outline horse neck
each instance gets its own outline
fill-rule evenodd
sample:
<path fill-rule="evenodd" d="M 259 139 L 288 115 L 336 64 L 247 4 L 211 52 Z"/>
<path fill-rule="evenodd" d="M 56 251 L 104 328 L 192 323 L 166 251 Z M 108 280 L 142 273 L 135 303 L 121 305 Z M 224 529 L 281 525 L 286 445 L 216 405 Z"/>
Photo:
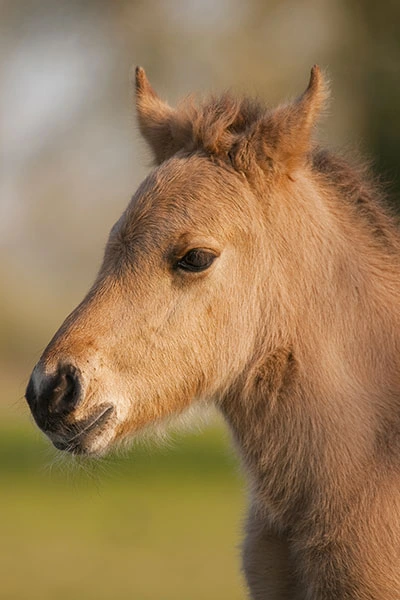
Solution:
<path fill-rule="evenodd" d="M 384 354 L 390 351 L 398 337 L 399 312 L 398 307 L 400 292 L 400 237 L 390 222 L 379 231 L 358 211 L 354 203 L 342 197 L 334 187 L 322 187 L 306 174 L 301 174 L 294 182 L 287 180 L 278 197 L 272 198 L 267 209 L 267 223 L 265 241 L 266 271 L 263 275 L 266 332 L 280 333 L 285 345 L 296 347 L 296 354 L 304 359 L 318 361 L 318 356 L 323 357 L 323 351 L 329 344 L 329 352 L 351 361 L 356 349 L 367 359 L 365 347 L 373 347 L 379 355 L 383 346 Z"/>
<path fill-rule="evenodd" d="M 266 237 L 268 272 L 264 274 L 265 326 L 247 368 L 222 400 L 221 408 L 233 431 L 249 471 L 254 473 L 254 481 L 267 486 L 266 495 L 272 498 L 274 485 L 278 491 L 284 489 L 294 499 L 309 477 L 310 489 L 322 478 L 321 469 L 330 472 L 330 464 L 340 461 L 342 476 L 350 480 L 372 452 L 380 424 L 399 409 L 399 319 L 395 301 L 399 296 L 398 267 L 385 250 L 373 241 L 363 225 L 357 226 L 346 212 L 346 206 L 339 207 L 337 198 L 318 193 L 309 183 L 295 193 L 292 189 L 269 207 L 269 225 Z M 398 422 L 391 417 L 393 428 L 400 429 Z M 304 477 L 304 465 L 308 465 L 308 476 Z M 284 504 L 283 499 L 276 498 L 276 503 Z M 301 487 L 297 473 L 302 473 Z"/>

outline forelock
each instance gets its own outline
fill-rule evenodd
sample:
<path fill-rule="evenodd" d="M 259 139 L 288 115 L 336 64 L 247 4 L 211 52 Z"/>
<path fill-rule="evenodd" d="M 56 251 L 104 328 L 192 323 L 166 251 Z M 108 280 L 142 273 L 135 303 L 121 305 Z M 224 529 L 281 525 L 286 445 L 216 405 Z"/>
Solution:
<path fill-rule="evenodd" d="M 208 154 L 217 155 L 226 154 L 240 135 L 248 130 L 266 114 L 266 109 L 258 101 L 247 98 L 236 98 L 228 93 L 216 97 L 212 97 L 205 101 L 197 103 L 191 98 L 184 100 L 178 108 L 178 126 L 181 132 L 183 148 L 191 151 L 202 150 Z"/>

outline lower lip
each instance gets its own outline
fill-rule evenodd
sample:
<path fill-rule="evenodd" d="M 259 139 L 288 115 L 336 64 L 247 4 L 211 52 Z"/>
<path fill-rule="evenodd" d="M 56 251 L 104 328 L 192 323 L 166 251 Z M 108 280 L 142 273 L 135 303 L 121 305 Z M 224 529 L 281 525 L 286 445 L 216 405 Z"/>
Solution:
<path fill-rule="evenodd" d="M 53 445 L 60 450 L 67 451 L 74 454 L 82 454 L 89 453 L 85 446 L 85 442 L 92 433 L 99 430 L 110 418 L 115 409 L 112 405 L 100 412 L 100 416 L 96 416 L 92 419 L 92 423 L 84 425 L 81 433 L 79 433 L 72 438 L 60 441 L 53 441 Z"/>

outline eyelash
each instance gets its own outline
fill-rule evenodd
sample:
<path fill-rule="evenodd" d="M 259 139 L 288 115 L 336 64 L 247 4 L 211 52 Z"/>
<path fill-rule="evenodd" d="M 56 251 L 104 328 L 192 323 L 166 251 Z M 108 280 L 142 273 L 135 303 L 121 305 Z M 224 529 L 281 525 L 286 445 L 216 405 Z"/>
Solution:
<path fill-rule="evenodd" d="M 204 271 L 210 267 L 216 258 L 216 256 L 213 252 L 199 248 L 194 248 L 185 254 L 177 263 L 177 267 L 185 271 L 194 272 L 199 272 Z"/>

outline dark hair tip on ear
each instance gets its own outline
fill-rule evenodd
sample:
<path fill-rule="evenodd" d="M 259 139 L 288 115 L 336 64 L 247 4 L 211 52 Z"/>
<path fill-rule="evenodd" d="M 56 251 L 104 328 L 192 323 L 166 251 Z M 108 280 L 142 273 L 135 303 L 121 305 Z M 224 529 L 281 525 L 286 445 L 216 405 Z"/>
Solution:
<path fill-rule="evenodd" d="M 140 66 L 136 66 L 135 71 L 135 81 L 136 89 L 139 90 L 143 89 L 144 86 L 146 81 L 146 77 L 144 69 Z"/>
<path fill-rule="evenodd" d="M 140 66 L 135 67 L 135 86 L 137 95 L 141 96 L 143 95 L 152 96 L 156 96 L 156 95 L 147 77 L 145 70 Z"/>
<path fill-rule="evenodd" d="M 307 87 L 312 88 L 318 84 L 321 79 L 321 70 L 319 66 L 320 65 L 314 64 L 311 70 L 310 77 L 309 86 Z"/>
<path fill-rule="evenodd" d="M 134 66 L 132 65 L 129 71 L 129 80 L 133 88 L 135 88 L 136 92 L 142 92 L 145 86 L 146 77 L 144 69 L 140 66 Z"/>

